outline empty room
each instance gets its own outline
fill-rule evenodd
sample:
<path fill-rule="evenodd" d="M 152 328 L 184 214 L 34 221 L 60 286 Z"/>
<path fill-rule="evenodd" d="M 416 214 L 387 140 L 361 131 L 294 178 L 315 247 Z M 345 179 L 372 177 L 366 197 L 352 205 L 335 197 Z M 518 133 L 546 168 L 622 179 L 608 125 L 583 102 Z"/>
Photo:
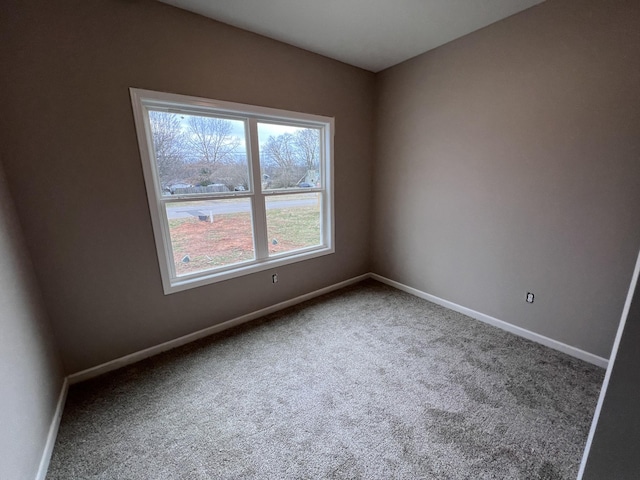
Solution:
<path fill-rule="evenodd" d="M 5 0 L 0 8 L 0 99 L 0 479 L 216 479 L 221 478 L 636 479 L 640 470 L 640 288 L 640 3 L 636 0 L 358 0 L 317 2 L 286 0 L 78 0 L 32 1 Z"/>

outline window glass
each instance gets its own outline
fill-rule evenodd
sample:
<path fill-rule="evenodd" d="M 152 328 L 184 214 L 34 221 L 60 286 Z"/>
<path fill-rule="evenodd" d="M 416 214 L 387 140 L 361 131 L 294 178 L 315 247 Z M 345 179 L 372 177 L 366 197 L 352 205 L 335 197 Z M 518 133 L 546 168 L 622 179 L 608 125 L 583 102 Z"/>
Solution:
<path fill-rule="evenodd" d="M 282 195 L 271 195 L 266 198 L 266 206 L 267 228 L 269 239 L 269 253 L 272 255 L 316 246 L 321 244 L 321 193 L 305 193 L 304 194 Z"/>
<path fill-rule="evenodd" d="M 149 117 L 155 156 L 157 173 L 163 196 L 197 194 L 219 193 L 248 190 L 250 182 L 246 146 L 245 122 L 240 120 L 207 116 L 203 116 L 154 110 L 149 110 Z"/>
<path fill-rule="evenodd" d="M 258 122 L 258 132 L 260 147 L 260 163 L 262 178 L 262 187 L 264 191 L 281 189 L 298 188 L 310 188 L 319 187 L 321 183 L 321 168 L 320 161 L 321 155 L 320 130 L 316 128 L 307 128 L 290 125 L 275 124 Z"/>
<path fill-rule="evenodd" d="M 250 199 L 246 198 L 235 198 L 166 203 L 166 214 L 168 221 L 172 252 L 176 275 L 181 276 L 213 269 L 217 267 L 227 266 L 255 259 Z"/>

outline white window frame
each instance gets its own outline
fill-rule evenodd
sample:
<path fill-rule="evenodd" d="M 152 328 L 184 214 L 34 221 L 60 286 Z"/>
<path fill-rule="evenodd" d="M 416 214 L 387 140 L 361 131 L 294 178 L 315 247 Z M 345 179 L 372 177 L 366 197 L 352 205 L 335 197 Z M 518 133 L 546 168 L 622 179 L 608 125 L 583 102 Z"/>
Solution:
<path fill-rule="evenodd" d="M 130 92 L 143 172 L 164 293 L 169 294 L 318 257 L 334 253 L 333 141 L 334 133 L 334 118 L 328 117 L 183 95 L 131 88 Z M 245 121 L 250 184 L 248 191 L 207 194 L 163 196 L 160 182 L 155 164 L 153 140 L 148 112 L 151 108 L 177 112 L 231 117 Z M 318 192 L 321 196 L 321 238 L 320 245 L 269 256 L 266 223 L 265 201 L 267 197 L 282 194 L 301 193 L 299 189 L 278 189 L 262 191 L 257 124 L 261 121 L 295 126 L 317 128 L 321 130 L 321 186 L 303 189 L 305 193 Z M 251 204 L 255 259 L 241 263 L 181 276 L 176 276 L 165 203 L 223 198 L 249 198 Z"/>

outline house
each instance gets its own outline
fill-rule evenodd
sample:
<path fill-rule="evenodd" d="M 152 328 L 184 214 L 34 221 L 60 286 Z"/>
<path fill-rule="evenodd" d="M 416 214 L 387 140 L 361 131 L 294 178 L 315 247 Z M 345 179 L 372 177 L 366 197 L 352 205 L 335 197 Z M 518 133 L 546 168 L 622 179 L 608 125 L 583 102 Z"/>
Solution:
<path fill-rule="evenodd" d="M 4 1 L 0 18 L 1 99 L 0 266 L 0 478 L 34 478 L 43 458 L 65 377 L 209 327 L 371 272 L 533 333 L 592 361 L 609 359 L 640 244 L 640 3 L 635 0 L 551 0 L 376 74 L 150 0 L 24 2 Z M 279 268 L 277 285 L 265 271 L 169 295 L 163 293 L 129 97 L 130 86 L 335 117 L 335 253 Z M 633 452 L 640 443 L 638 317 L 636 294 L 607 397 L 585 478 L 629 478 L 640 466 Z M 527 292 L 536 293 L 533 305 L 523 301 Z"/>

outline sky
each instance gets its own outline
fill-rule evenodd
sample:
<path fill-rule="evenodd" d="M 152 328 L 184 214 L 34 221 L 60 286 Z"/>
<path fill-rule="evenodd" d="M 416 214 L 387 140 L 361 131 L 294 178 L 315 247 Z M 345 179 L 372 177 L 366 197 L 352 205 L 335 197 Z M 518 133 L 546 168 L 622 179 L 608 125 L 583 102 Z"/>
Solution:
<path fill-rule="evenodd" d="M 299 127 L 277 124 L 266 123 L 262 121 L 258 123 L 258 130 L 259 142 L 261 145 L 265 143 L 271 135 L 272 136 L 276 137 L 285 133 L 290 133 L 292 134 L 299 130 L 303 130 L 303 127 Z M 245 125 L 243 121 L 239 120 L 227 119 L 233 126 L 232 134 L 238 138 L 240 147 L 242 153 L 246 152 L 245 137 L 244 129 Z M 185 115 L 179 114 L 181 119 L 181 123 L 184 129 L 187 130 L 187 123 L 189 115 L 183 114 Z"/>

